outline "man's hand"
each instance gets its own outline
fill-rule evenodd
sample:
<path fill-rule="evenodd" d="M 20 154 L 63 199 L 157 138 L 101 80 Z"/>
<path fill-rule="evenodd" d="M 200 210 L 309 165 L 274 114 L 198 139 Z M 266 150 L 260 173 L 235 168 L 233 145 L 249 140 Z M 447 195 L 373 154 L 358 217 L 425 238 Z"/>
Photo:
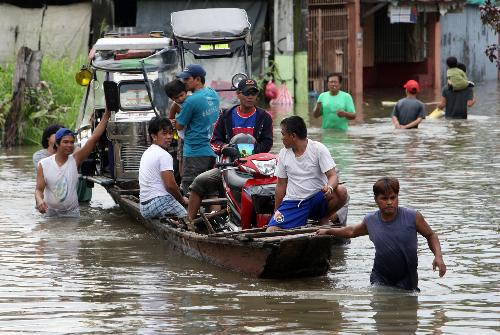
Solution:
<path fill-rule="evenodd" d="M 326 200 L 330 200 L 333 196 L 334 191 L 335 193 L 335 187 L 334 189 L 332 185 L 326 184 L 321 190 L 324 194 Z"/>
<path fill-rule="evenodd" d="M 442 277 L 445 275 L 446 271 L 446 266 L 442 258 L 443 257 L 435 257 L 432 264 L 433 266 L 433 270 L 435 271 L 437 267 L 439 270 L 439 276 Z"/>
<path fill-rule="evenodd" d="M 274 220 L 278 223 L 282 223 L 284 220 L 284 218 L 280 211 L 276 210 L 275 214 L 274 215 Z"/>
<path fill-rule="evenodd" d="M 47 212 L 48 211 L 48 207 L 46 203 L 42 200 L 43 201 L 38 202 L 36 206 L 37 210 L 41 213 L 43 214 Z"/>
<path fill-rule="evenodd" d="M 184 196 L 182 197 L 183 201 L 181 204 L 185 206 L 185 207 L 188 206 L 189 199 L 186 197 Z"/>
<path fill-rule="evenodd" d="M 337 116 L 346 118 L 347 117 L 346 114 L 349 114 L 343 110 L 337 110 L 336 112 Z"/>
<path fill-rule="evenodd" d="M 330 233 L 330 229 L 327 229 L 323 228 L 321 229 L 320 229 L 316 231 L 316 235 L 334 235 Z"/>

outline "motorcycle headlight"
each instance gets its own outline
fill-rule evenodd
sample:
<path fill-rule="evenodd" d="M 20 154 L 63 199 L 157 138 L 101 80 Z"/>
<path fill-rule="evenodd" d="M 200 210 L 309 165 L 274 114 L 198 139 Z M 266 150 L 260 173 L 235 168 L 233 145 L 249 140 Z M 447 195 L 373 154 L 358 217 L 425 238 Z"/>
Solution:
<path fill-rule="evenodd" d="M 252 160 L 252 162 L 258 169 L 262 175 L 271 176 L 273 176 L 275 172 L 276 166 L 276 159 L 273 159 L 266 161 Z"/>

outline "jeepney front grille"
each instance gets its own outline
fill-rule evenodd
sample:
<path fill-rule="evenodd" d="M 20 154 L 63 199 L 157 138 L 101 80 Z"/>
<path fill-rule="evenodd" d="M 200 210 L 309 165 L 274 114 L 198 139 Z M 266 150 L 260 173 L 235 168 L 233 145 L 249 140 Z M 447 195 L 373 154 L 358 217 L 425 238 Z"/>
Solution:
<path fill-rule="evenodd" d="M 123 145 L 120 151 L 121 156 L 121 160 L 123 167 L 123 171 L 127 172 L 139 171 L 140 162 L 143 152 L 149 147 L 140 145 Z"/>

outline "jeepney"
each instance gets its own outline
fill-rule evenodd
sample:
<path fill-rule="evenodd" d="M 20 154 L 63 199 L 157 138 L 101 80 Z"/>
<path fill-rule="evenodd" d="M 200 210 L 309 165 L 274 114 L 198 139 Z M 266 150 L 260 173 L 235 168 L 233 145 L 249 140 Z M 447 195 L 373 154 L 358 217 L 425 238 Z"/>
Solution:
<path fill-rule="evenodd" d="M 235 91 L 239 81 L 251 76 L 251 49 L 250 26 L 246 12 L 242 9 L 230 8 L 216 8 L 179 11 L 171 13 L 172 37 L 168 38 L 157 32 L 145 37 L 129 37 L 107 36 L 98 40 L 89 54 L 89 65 L 77 74 L 77 83 L 87 87 L 77 122 L 78 141 L 82 143 L 90 136 L 95 121 L 102 115 L 105 105 L 104 81 L 113 81 L 118 87 L 119 108 L 112 112 L 107 128 L 107 138 L 102 140 L 95 152 L 81 170 L 84 175 L 99 175 L 107 178 L 90 178 L 97 183 L 128 182 L 137 181 L 140 157 L 150 144 L 147 128 L 148 121 L 156 115 L 166 115 L 171 103 L 164 91 L 164 85 L 175 78 L 176 73 L 180 72 L 187 64 L 196 63 L 202 65 L 206 71 L 206 85 L 219 92 L 221 108 L 227 108 L 237 103 Z M 175 158 L 175 143 L 169 150 Z M 94 172 L 94 164 L 98 168 Z"/>

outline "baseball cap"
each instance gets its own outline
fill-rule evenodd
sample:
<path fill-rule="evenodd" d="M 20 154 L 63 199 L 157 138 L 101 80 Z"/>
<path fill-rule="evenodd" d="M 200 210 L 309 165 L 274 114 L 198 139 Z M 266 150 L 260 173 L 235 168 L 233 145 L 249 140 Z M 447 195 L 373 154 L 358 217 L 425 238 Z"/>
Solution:
<path fill-rule="evenodd" d="M 204 77 L 206 76 L 206 72 L 201 65 L 197 64 L 189 64 L 184 68 L 183 72 L 178 73 L 176 76 L 179 78 L 184 79 L 190 77 Z"/>
<path fill-rule="evenodd" d="M 408 80 L 404 86 L 403 86 L 408 92 L 413 93 L 418 93 L 420 89 L 419 84 L 417 81 L 413 80 Z"/>
<path fill-rule="evenodd" d="M 61 128 L 55 133 L 55 137 L 56 141 L 60 140 L 63 137 L 69 135 L 75 137 L 76 135 L 74 132 L 67 128 Z"/>
<path fill-rule="evenodd" d="M 252 79 L 243 79 L 238 83 L 237 90 L 243 93 L 249 92 L 249 91 L 253 90 L 258 92 L 259 90 L 256 81 Z"/>

